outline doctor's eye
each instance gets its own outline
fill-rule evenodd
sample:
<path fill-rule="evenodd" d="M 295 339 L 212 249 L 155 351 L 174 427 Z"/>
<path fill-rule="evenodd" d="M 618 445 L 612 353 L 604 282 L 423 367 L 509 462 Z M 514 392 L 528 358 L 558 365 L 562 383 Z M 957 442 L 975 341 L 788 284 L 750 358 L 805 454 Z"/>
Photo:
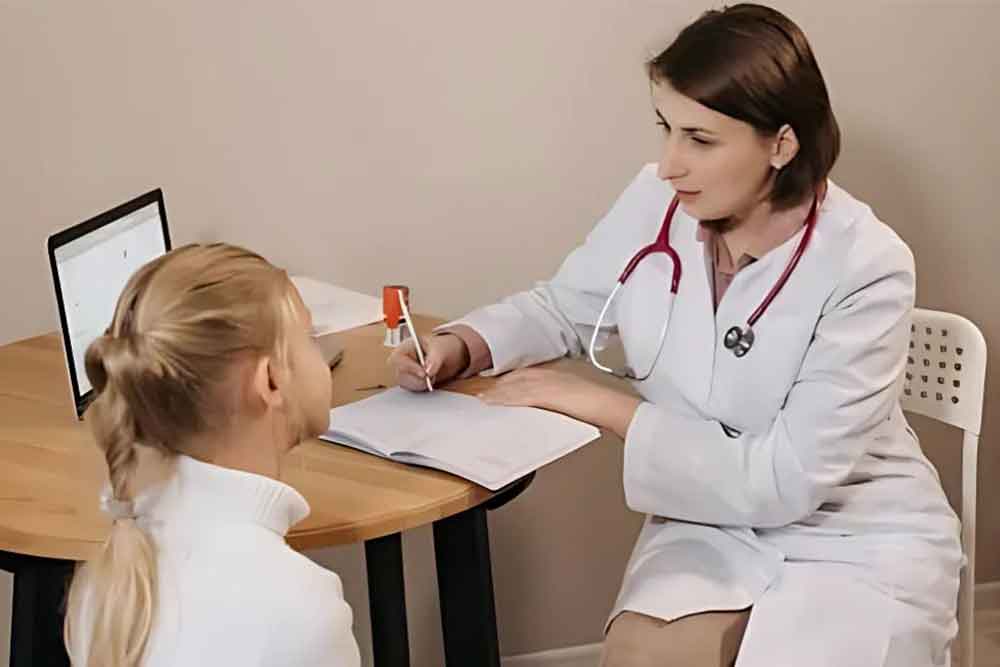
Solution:
<path fill-rule="evenodd" d="M 701 146 L 710 146 L 714 144 L 714 142 L 698 137 L 692 136 L 691 138 L 694 143 Z"/>

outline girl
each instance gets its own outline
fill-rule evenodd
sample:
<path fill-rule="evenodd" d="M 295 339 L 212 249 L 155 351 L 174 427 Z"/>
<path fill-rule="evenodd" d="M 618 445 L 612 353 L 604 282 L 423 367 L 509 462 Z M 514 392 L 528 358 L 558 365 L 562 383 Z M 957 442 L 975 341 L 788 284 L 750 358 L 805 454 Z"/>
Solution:
<path fill-rule="evenodd" d="M 283 540 L 290 527 L 309 515 L 309 506 L 298 492 L 278 480 L 282 455 L 303 440 L 328 428 L 331 387 L 327 366 L 310 336 L 311 316 L 286 274 L 255 254 L 227 244 L 184 246 L 146 265 L 130 279 L 119 299 L 111 325 L 88 349 L 85 368 L 97 394 L 87 416 L 108 466 L 111 487 L 102 502 L 115 523 L 100 555 L 78 568 L 69 593 L 66 626 L 67 649 L 77 667 L 257 666 L 306 667 L 357 667 L 361 659 L 351 629 L 352 617 L 338 577 L 290 549 Z"/>

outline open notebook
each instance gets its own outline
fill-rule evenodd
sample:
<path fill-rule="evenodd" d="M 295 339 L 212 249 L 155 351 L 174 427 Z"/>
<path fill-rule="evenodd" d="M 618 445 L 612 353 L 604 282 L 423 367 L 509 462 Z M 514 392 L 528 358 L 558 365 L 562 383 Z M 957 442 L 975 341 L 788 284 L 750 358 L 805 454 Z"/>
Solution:
<path fill-rule="evenodd" d="M 417 394 L 393 387 L 370 398 L 331 410 L 331 429 L 321 439 L 345 445 L 400 462 L 440 469 L 465 478 L 491 490 L 496 490 L 598 438 L 601 432 L 595 427 L 560 414 L 533 408 L 488 406 L 476 397 L 441 390 Z"/>

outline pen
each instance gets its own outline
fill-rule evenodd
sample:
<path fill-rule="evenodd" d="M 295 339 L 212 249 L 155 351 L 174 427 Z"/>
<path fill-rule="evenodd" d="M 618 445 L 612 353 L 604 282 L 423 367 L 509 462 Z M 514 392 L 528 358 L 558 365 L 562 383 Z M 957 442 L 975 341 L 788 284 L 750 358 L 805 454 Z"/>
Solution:
<path fill-rule="evenodd" d="M 397 290 L 397 294 L 406 325 L 414 341 L 417 354 L 420 363 L 425 372 L 425 380 L 428 391 L 432 393 L 433 389 L 430 379 L 426 374 L 426 361 L 407 306 L 405 302 L 403 294 L 401 290 Z"/>

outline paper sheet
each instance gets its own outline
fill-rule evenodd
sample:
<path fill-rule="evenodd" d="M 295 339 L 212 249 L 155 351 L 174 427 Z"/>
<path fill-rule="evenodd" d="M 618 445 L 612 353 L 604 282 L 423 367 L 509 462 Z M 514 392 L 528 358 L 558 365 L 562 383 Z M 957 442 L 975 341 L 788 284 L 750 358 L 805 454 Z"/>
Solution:
<path fill-rule="evenodd" d="M 291 279 L 298 289 L 303 300 L 312 313 L 314 328 L 313 335 L 318 336 L 350 329 L 378 322 L 383 319 L 381 299 L 323 282 L 304 276 L 292 276 Z"/>

